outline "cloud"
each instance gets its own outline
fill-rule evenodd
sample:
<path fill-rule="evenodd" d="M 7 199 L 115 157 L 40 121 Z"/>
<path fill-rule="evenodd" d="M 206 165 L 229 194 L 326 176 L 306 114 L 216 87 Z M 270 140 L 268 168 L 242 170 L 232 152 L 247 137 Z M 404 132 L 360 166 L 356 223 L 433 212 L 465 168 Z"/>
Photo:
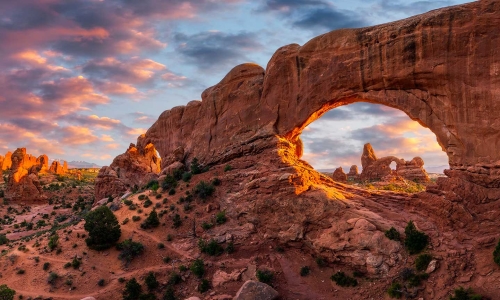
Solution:
<path fill-rule="evenodd" d="M 64 145 L 71 146 L 77 145 L 90 144 L 95 142 L 100 139 L 95 135 L 94 135 L 93 131 L 86 127 L 68 126 L 60 130 L 61 134 L 61 140 Z"/>
<path fill-rule="evenodd" d="M 135 112 L 133 113 L 129 113 L 128 115 L 134 118 L 134 122 L 144 124 L 150 125 L 154 123 L 157 119 L 158 117 L 150 114 L 146 114 L 141 112 Z"/>
<path fill-rule="evenodd" d="M 246 57 L 246 53 L 259 50 L 263 47 L 258 41 L 258 37 L 255 33 L 245 32 L 234 34 L 225 33 L 217 31 L 206 31 L 191 35 L 180 33 L 174 34 L 174 39 L 178 44 L 176 50 L 185 58 L 187 62 L 195 65 L 201 69 L 220 69 L 249 61 Z"/>
<path fill-rule="evenodd" d="M 378 1 L 375 7 L 379 8 L 381 12 L 390 13 L 399 13 L 403 12 L 409 15 L 414 15 L 432 10 L 441 7 L 449 6 L 455 3 L 452 1 L 417 1 L 409 3 L 405 1 L 389 0 L 381 0 L 383 1 Z"/>
<path fill-rule="evenodd" d="M 281 16 L 285 21 L 295 27 L 312 31 L 316 33 L 320 33 L 342 28 L 354 28 L 367 26 L 369 24 L 363 16 L 356 12 L 337 8 L 336 6 L 327 1 L 317 0 L 308 1 L 304 0 L 266 0 L 262 6 L 257 10 L 260 12 L 274 12 Z"/>
<path fill-rule="evenodd" d="M 323 120 L 346 121 L 347 120 L 360 120 L 368 118 L 395 117 L 405 117 L 406 115 L 401 111 L 382 105 L 363 102 L 359 102 L 351 104 L 332 109 L 324 114 L 321 118 Z"/>

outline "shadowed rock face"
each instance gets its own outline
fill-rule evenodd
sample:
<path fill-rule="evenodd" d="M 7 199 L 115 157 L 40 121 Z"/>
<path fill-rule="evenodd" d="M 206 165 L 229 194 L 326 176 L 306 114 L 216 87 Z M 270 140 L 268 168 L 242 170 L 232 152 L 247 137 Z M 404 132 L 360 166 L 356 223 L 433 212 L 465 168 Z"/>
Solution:
<path fill-rule="evenodd" d="M 298 137 L 306 126 L 332 108 L 360 101 L 382 104 L 399 109 L 435 133 L 438 142 L 447 154 L 452 171 L 448 175 L 486 187 L 500 188 L 500 150 L 500 120 L 496 117 L 500 112 L 500 58 L 495 51 L 500 47 L 500 33 L 494 25 L 500 23 L 500 3 L 496 1 L 481 1 L 464 5 L 441 9 L 400 21 L 368 28 L 337 30 L 317 37 L 302 46 L 294 44 L 277 49 L 265 70 L 255 64 L 246 64 L 235 67 L 220 83 L 204 91 L 201 100 L 163 112 L 157 121 L 137 143 L 139 148 L 151 143 L 157 148 L 162 158 L 170 156 L 176 148 L 183 147 L 187 161 L 196 156 L 204 164 L 216 164 L 247 154 L 257 149 L 276 148 L 276 135 L 298 144 Z"/>

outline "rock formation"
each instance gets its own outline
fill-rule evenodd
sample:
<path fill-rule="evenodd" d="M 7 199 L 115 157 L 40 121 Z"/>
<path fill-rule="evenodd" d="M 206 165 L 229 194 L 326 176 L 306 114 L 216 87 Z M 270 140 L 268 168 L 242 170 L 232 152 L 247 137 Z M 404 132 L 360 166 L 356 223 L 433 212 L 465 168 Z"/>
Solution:
<path fill-rule="evenodd" d="M 343 167 L 336 168 L 332 175 L 332 179 L 339 182 L 343 182 L 343 183 L 347 182 L 347 174 L 345 174 L 342 168 Z"/>
<path fill-rule="evenodd" d="M 43 154 L 38 157 L 36 161 L 36 164 L 40 166 L 40 170 L 39 173 L 44 174 L 42 173 L 46 173 L 49 171 L 49 167 L 48 162 L 49 164 L 49 160 L 47 155 Z"/>
<path fill-rule="evenodd" d="M 150 143 L 140 148 L 131 143 L 126 152 L 116 157 L 109 167 L 105 166 L 101 168 L 95 182 L 96 200 L 99 200 L 105 197 L 111 196 L 115 197 L 120 196 L 129 188 L 136 186 L 140 187 L 146 184 L 151 180 L 157 178 L 160 171 L 161 160 L 157 155 L 155 147 Z"/>
<path fill-rule="evenodd" d="M 61 162 L 56 160 L 54 160 L 51 165 L 49 171 L 51 173 L 59 175 L 64 175 L 67 171 L 67 165 L 66 160 L 65 162 L 64 160 L 62 165 Z"/>
<path fill-rule="evenodd" d="M 402 178 L 419 182 L 426 182 L 430 180 L 427 173 L 423 167 L 424 163 L 423 159 L 419 157 L 415 157 L 411 161 L 407 162 L 403 159 L 398 158 L 393 156 L 389 156 L 377 159 L 375 152 L 371 144 L 368 143 L 364 145 L 363 153 L 361 159 L 363 170 L 359 177 L 363 180 L 381 180 L 393 172 L 390 166 L 392 162 L 396 163 L 395 175 L 401 176 Z"/>
<path fill-rule="evenodd" d="M 357 165 L 352 165 L 350 168 L 348 175 L 347 173 L 348 180 L 352 181 L 360 179 L 359 178 L 359 173 Z"/>
<path fill-rule="evenodd" d="M 35 201 L 43 198 L 43 192 L 38 179 L 39 166 L 33 164 L 32 156 L 26 154 L 26 148 L 18 148 L 11 156 L 12 163 L 8 180 L 5 192 L 5 197 L 7 200 L 20 201 Z"/>
<path fill-rule="evenodd" d="M 434 293 L 442 293 L 436 299 L 448 297 L 440 290 L 446 282 L 457 282 L 455 272 L 466 276 L 464 269 L 472 270 L 479 264 L 470 260 L 472 266 L 463 267 L 462 260 L 468 255 L 472 256 L 487 253 L 479 245 L 490 245 L 497 236 L 490 233 L 483 237 L 486 227 L 478 220 L 487 219 L 497 226 L 500 191 L 500 100 L 500 57 L 495 51 L 500 48 L 500 2 L 486 0 L 438 10 L 404 20 L 367 28 L 338 30 L 316 37 L 302 46 L 294 44 L 278 48 L 265 69 L 255 64 L 245 64 L 234 67 L 218 84 L 202 92 L 202 101 L 193 101 L 163 112 L 145 134 L 137 138 L 137 146 L 116 158 L 111 166 L 102 168 L 96 181 L 96 199 L 124 189 L 153 173 L 149 165 L 158 161 L 141 158 L 146 148 L 154 145 L 162 158 L 175 157 L 175 149 L 183 149 L 183 162 L 186 166 L 195 156 L 202 164 L 218 168 L 229 162 L 235 171 L 224 173 L 224 179 L 233 185 L 219 200 L 220 209 L 239 222 L 259 225 L 259 236 L 278 243 L 307 244 L 313 253 L 331 261 L 344 263 L 380 277 L 395 276 L 403 258 L 401 243 L 388 240 L 382 231 L 395 225 L 401 232 L 408 219 L 418 220 L 432 236 L 432 250 L 440 249 L 450 270 L 440 272 L 444 279 L 432 289 Z M 330 109 L 360 101 L 382 104 L 399 109 L 434 133 L 438 142 L 449 157 L 450 170 L 446 171 L 447 178 L 439 178 L 434 189 L 410 198 L 388 192 L 382 195 L 367 191 L 362 195 L 353 187 L 337 184 L 300 159 L 302 147 L 299 137 L 303 129 Z M 363 171 L 376 165 L 387 166 L 393 161 L 405 166 L 399 169 L 413 175 L 413 167 L 422 167 L 417 158 L 408 164 L 394 157 L 378 158 L 367 149 L 363 159 Z M 492 282 L 472 271 L 463 282 L 473 280 L 486 291 L 494 291 L 498 285 L 498 273 Z M 391 173 L 390 168 L 374 168 L 370 176 L 384 176 Z M 441 235 L 442 228 L 458 234 Z"/>
<path fill-rule="evenodd" d="M 11 167 L 12 163 L 11 158 L 12 154 L 10 151 L 6 153 L 5 157 L 3 157 L 3 161 L 1 165 L 0 164 L 1 168 L 2 171 L 9 170 Z"/>

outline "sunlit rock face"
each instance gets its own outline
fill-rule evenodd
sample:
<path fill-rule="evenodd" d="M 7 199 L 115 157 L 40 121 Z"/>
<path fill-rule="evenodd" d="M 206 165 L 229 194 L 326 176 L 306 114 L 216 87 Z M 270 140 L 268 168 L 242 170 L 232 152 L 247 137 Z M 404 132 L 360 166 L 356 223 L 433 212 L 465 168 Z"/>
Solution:
<path fill-rule="evenodd" d="M 5 192 L 5 197 L 7 200 L 20 201 L 31 201 L 44 200 L 43 191 L 38 178 L 38 173 L 42 166 L 36 163 L 36 158 L 26 153 L 26 148 L 19 148 L 11 155 L 11 160 L 12 164 L 10 168 L 10 172 Z"/>
<path fill-rule="evenodd" d="M 10 168 L 12 164 L 11 158 L 12 154 L 9 150 L 3 158 L 2 163 L 0 165 L 2 171 L 10 169 Z"/>
<path fill-rule="evenodd" d="M 147 146 L 140 148 L 131 143 L 126 152 L 116 157 L 108 168 L 107 166 L 101 168 L 95 182 L 96 200 L 111 196 L 113 197 L 120 196 L 129 188 L 136 186 L 141 187 L 149 182 L 150 180 L 158 178 L 158 174 L 160 171 L 161 159 L 157 156 L 155 147 L 151 144 L 145 145 Z"/>

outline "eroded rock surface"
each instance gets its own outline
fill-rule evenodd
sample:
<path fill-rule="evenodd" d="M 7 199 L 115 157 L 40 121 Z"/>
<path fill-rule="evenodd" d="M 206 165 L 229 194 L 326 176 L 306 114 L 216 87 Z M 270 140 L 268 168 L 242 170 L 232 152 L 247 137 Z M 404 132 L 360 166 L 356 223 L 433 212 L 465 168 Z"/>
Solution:
<path fill-rule="evenodd" d="M 339 182 L 347 182 L 347 174 L 345 174 L 342 168 L 343 167 L 336 168 L 332 175 L 332 179 Z"/>
<path fill-rule="evenodd" d="M 38 177 L 38 172 L 42 166 L 36 165 L 36 157 L 33 162 L 33 156 L 26 154 L 26 148 L 18 148 L 11 156 L 12 165 L 11 166 L 5 194 L 5 199 L 16 201 L 32 201 L 41 200 L 43 197 L 43 192 Z"/>

